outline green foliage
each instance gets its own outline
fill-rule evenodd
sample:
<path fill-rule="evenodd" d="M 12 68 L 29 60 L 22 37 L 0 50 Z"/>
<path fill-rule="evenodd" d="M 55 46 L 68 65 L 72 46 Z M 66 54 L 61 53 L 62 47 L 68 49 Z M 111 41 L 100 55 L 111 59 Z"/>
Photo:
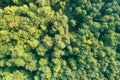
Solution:
<path fill-rule="evenodd" d="M 76 61 L 72 58 L 71 58 L 69 59 L 68 60 L 69 64 L 73 70 L 76 70 L 77 69 L 76 65 Z"/>
<path fill-rule="evenodd" d="M 41 67 L 39 70 L 40 72 L 38 73 L 40 77 L 40 78 L 44 80 L 44 79 L 48 79 L 49 80 L 50 79 L 52 74 L 51 73 L 51 69 L 47 66 L 43 66 L 45 67 Z M 40 73 L 41 71 L 43 73 Z"/>
<path fill-rule="evenodd" d="M 65 53 L 64 51 L 59 49 L 60 48 L 54 48 L 52 55 L 52 57 L 60 57 L 66 54 Z"/>
<path fill-rule="evenodd" d="M 45 59 L 43 58 L 41 58 L 39 62 L 40 67 L 43 66 L 44 66 L 48 65 L 48 61 L 45 57 Z"/>
<path fill-rule="evenodd" d="M 36 1 L 39 5 L 39 6 L 43 7 L 44 6 L 49 6 L 50 5 L 50 1 L 48 0 L 38 0 Z"/>
<path fill-rule="evenodd" d="M 120 0 L 0 0 L 0 80 L 119 80 L 120 78 L 120 17 Z"/>
<path fill-rule="evenodd" d="M 44 35 L 43 41 L 42 39 L 44 46 L 45 44 L 46 48 L 51 48 L 53 46 L 53 42 L 52 38 L 47 35 L 45 37 Z"/>
<path fill-rule="evenodd" d="M 44 56 L 47 50 L 44 45 L 41 45 L 37 47 L 36 50 L 37 54 L 41 56 Z"/>
<path fill-rule="evenodd" d="M 32 79 L 28 78 L 31 76 L 29 75 L 24 71 L 22 70 L 16 70 L 11 73 L 12 72 L 6 72 L 8 73 L 4 72 L 1 74 L 5 77 L 0 78 L 3 80 L 9 80 L 7 79 L 12 80 L 27 80 L 25 79 L 30 80 Z"/>

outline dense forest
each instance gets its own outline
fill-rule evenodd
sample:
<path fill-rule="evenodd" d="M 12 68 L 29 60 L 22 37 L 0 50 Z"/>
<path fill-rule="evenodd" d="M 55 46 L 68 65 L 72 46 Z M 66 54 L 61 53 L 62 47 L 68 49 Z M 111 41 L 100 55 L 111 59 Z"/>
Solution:
<path fill-rule="evenodd" d="M 0 0 L 0 80 L 119 80 L 120 78 L 120 0 Z"/>

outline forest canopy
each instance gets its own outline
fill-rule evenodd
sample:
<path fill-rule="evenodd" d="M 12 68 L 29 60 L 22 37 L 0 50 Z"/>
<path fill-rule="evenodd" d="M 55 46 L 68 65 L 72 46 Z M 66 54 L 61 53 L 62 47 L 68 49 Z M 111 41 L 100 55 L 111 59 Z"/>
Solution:
<path fill-rule="evenodd" d="M 120 78 L 120 0 L 0 0 L 0 80 L 119 80 Z"/>

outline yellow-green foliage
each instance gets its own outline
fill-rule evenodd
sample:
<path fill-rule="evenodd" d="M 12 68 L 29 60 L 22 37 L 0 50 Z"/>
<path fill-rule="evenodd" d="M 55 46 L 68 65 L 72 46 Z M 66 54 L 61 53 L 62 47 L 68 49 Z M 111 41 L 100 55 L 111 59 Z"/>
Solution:
<path fill-rule="evenodd" d="M 0 80 L 119 80 L 120 78 L 120 0 L 0 0 Z"/>

